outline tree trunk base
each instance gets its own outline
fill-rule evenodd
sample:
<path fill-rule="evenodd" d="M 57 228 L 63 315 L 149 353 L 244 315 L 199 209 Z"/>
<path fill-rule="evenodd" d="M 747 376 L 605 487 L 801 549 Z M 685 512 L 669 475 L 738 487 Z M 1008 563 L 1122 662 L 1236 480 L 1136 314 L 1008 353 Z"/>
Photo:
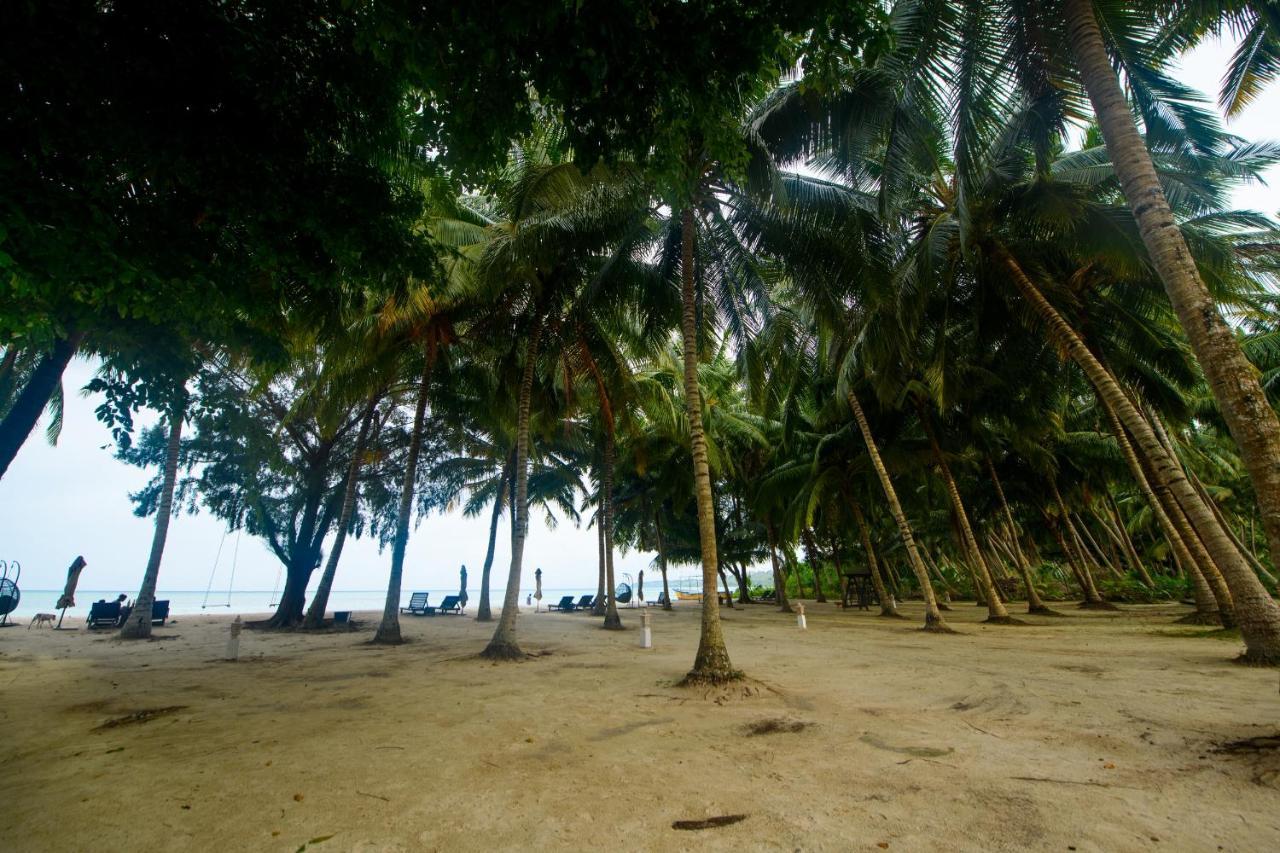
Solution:
<path fill-rule="evenodd" d="M 1028 614 L 1033 615 L 1051 617 L 1065 617 L 1065 614 L 1043 605 L 1035 607 L 1028 607 Z"/>
<path fill-rule="evenodd" d="M 483 659 L 498 661 L 522 661 L 528 657 L 521 649 L 516 642 L 495 639 L 478 655 Z"/>
<path fill-rule="evenodd" d="M 1078 605 L 1080 609 L 1108 611 L 1120 611 L 1119 607 L 1112 603 L 1104 600 L 1092 601 L 1085 600 Z"/>
<path fill-rule="evenodd" d="M 942 620 L 937 618 L 926 617 L 925 625 L 919 630 L 926 632 L 944 634 L 954 634 L 958 633 Z"/>
<path fill-rule="evenodd" d="M 692 670 L 675 686 L 680 687 L 712 687 L 726 684 L 741 680 L 745 677 L 743 671 L 730 669 L 728 670 Z"/>
<path fill-rule="evenodd" d="M 614 630 L 619 631 L 624 630 L 624 626 L 620 617 L 615 611 L 614 613 L 606 614 L 602 627 L 607 630 Z"/>
<path fill-rule="evenodd" d="M 1222 621 L 1219 613 L 1213 612 L 1207 613 L 1197 611 L 1174 620 L 1174 624 L 1205 625 L 1222 626 Z"/>
<path fill-rule="evenodd" d="M 1280 649 L 1262 650 L 1247 649 L 1233 661 L 1242 665 L 1258 667 L 1275 667 L 1280 666 Z"/>
<path fill-rule="evenodd" d="M 882 608 L 878 615 L 880 618 L 903 619 L 909 618 L 895 610 L 887 609 Z"/>
<path fill-rule="evenodd" d="M 952 609 L 950 605 L 944 602 L 937 602 L 937 608 L 941 611 L 951 611 Z"/>
<path fill-rule="evenodd" d="M 983 624 L 1018 626 L 1025 626 L 1029 623 L 1010 615 L 1002 616 L 990 616 L 984 620 Z"/>
<path fill-rule="evenodd" d="M 127 622 L 121 628 L 118 635 L 119 639 L 126 640 L 143 640 L 151 638 L 151 625 L 149 621 L 140 623 Z"/>
<path fill-rule="evenodd" d="M 373 637 L 369 642 L 374 645 L 399 645 L 405 643 L 397 626 L 394 630 L 384 630 L 380 627 Z"/>
<path fill-rule="evenodd" d="M 598 607 L 593 607 L 591 611 L 591 615 L 595 617 L 604 617 L 607 612 L 606 608 L 603 605 Z"/>

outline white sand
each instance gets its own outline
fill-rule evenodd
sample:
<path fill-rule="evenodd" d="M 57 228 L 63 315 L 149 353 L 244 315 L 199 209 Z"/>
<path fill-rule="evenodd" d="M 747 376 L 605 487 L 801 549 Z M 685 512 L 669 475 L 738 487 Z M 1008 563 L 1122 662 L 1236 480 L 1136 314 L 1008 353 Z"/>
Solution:
<path fill-rule="evenodd" d="M 1124 615 L 1081 613 L 1023 628 L 979 626 L 982 609 L 961 604 L 949 615 L 963 636 L 928 636 L 903 623 L 810 603 L 808 632 L 764 604 L 724 615 L 732 660 L 755 679 L 745 688 L 705 695 L 672 687 L 692 662 L 698 618 L 695 606 L 653 615 L 656 650 L 640 651 L 637 611 L 624 611 L 628 632 L 604 632 L 590 616 L 524 613 L 520 623 L 525 650 L 544 655 L 519 664 L 494 665 L 474 658 L 493 628 L 466 618 L 403 618 L 408 646 L 370 648 L 371 631 L 324 635 L 244 633 L 240 663 L 216 663 L 226 644 L 227 617 L 179 617 L 152 642 L 123 644 L 109 635 L 12 628 L 0 631 L 0 846 L 9 850 L 299 850 L 319 850 L 666 849 L 907 850 L 1280 850 L 1280 751 L 1219 752 L 1222 743 L 1280 731 L 1277 673 L 1228 663 L 1239 645 L 1168 624 L 1179 608 L 1134 608 Z M 800 732 L 745 736 L 744 726 L 775 717 L 812 724 Z M 186 706 L 145 723 L 95 730 L 102 723 L 138 710 Z M 747 814 L 735 825 L 696 831 L 675 831 L 672 821 Z"/>

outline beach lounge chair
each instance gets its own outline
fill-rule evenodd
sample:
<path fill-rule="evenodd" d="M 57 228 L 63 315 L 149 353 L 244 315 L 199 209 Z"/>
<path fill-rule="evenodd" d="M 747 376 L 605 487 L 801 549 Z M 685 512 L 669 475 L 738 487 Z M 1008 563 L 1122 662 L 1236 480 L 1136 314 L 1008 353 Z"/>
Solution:
<path fill-rule="evenodd" d="M 580 610 L 590 610 L 594 605 L 594 595 L 582 595 L 575 605 L 575 609 Z"/>
<path fill-rule="evenodd" d="M 418 616 L 431 615 L 432 608 L 427 605 L 429 593 L 425 592 L 415 592 L 411 596 L 408 606 L 401 608 L 401 613 L 407 613 Z"/>
<path fill-rule="evenodd" d="M 572 612 L 575 608 L 574 599 L 572 595 L 566 595 L 561 598 L 558 604 L 548 605 L 548 611 L 555 610 L 563 612 Z"/>
<path fill-rule="evenodd" d="M 86 620 L 86 627 L 91 628 L 115 627 L 119 624 L 121 617 L 121 606 L 119 602 L 109 602 L 101 600 L 92 604 L 90 613 Z"/>
<path fill-rule="evenodd" d="M 152 624 L 163 626 L 169 617 L 170 611 L 170 600 L 154 600 L 152 608 Z"/>
<path fill-rule="evenodd" d="M 454 615 L 463 615 L 463 608 L 459 596 L 447 596 L 437 608 L 434 608 L 435 612 L 443 615 L 447 614 Z"/>
<path fill-rule="evenodd" d="M 647 601 L 646 605 L 650 607 L 658 607 L 663 606 L 666 602 L 666 597 L 665 593 L 660 593 L 656 601 Z"/>

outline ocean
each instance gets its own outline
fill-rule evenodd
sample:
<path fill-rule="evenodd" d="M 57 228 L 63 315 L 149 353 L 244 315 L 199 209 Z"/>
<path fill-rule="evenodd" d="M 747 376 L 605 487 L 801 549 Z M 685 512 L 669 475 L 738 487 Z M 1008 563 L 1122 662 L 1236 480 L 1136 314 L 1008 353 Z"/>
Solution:
<path fill-rule="evenodd" d="M 271 590 L 250 590 L 207 594 L 203 591 L 160 589 L 156 599 L 169 599 L 171 615 L 232 613 L 249 614 L 266 614 L 274 611 L 275 601 Z M 333 590 L 330 596 L 329 610 L 380 611 L 385 605 L 386 590 Z M 38 612 L 57 613 L 55 605 L 62 590 L 22 590 L 19 605 L 9 618 L 24 623 Z M 121 593 L 134 597 L 136 589 L 95 590 L 81 589 L 75 593 L 76 607 L 67 609 L 66 618 L 84 618 L 88 613 L 91 604 L 99 600 L 113 600 Z M 406 605 L 413 592 L 429 592 L 429 604 L 438 605 L 446 596 L 458 594 L 457 586 L 447 589 L 403 589 L 401 597 L 402 606 Z M 558 602 L 563 595 L 595 595 L 596 589 L 574 588 L 543 588 L 543 604 Z M 500 609 L 505 589 L 491 588 L 491 603 L 495 611 Z M 473 611 L 479 599 L 479 589 L 468 589 L 468 609 Z M 534 587 L 521 588 L 520 599 L 522 605 L 534 591 Z M 308 602 L 314 591 L 309 589 Z"/>

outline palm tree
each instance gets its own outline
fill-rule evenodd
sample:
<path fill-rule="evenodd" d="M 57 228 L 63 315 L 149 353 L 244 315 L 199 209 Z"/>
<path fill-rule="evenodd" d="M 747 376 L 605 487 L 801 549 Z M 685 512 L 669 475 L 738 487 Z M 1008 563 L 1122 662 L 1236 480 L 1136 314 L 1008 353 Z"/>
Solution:
<path fill-rule="evenodd" d="M 151 637 L 152 613 L 160 567 L 173 508 L 173 501 L 181 448 L 182 427 L 188 404 L 188 394 L 185 387 L 174 393 L 172 406 L 167 414 L 167 435 L 163 468 L 163 481 L 156 509 L 156 520 L 150 553 L 140 588 L 128 617 L 119 631 L 120 639 L 145 639 Z"/>

